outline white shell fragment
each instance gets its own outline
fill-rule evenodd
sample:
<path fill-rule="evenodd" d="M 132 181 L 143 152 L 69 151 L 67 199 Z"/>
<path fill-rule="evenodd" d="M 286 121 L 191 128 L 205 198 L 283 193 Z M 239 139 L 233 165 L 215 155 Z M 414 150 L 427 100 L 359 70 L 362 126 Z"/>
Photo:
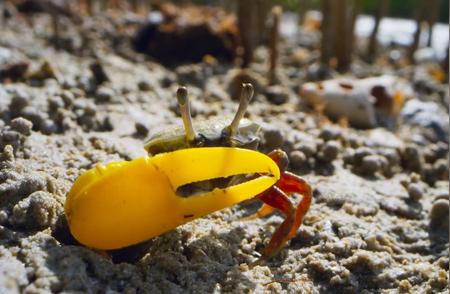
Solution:
<path fill-rule="evenodd" d="M 334 119 L 346 118 L 351 125 L 361 128 L 373 128 L 377 126 L 391 127 L 395 125 L 396 119 L 406 98 L 410 96 L 412 92 L 408 84 L 403 80 L 394 76 L 384 75 L 382 76 L 363 79 L 355 79 L 343 78 L 328 80 L 320 82 L 311 82 L 303 84 L 301 88 L 301 96 L 310 104 L 314 106 L 323 105 L 326 114 Z"/>

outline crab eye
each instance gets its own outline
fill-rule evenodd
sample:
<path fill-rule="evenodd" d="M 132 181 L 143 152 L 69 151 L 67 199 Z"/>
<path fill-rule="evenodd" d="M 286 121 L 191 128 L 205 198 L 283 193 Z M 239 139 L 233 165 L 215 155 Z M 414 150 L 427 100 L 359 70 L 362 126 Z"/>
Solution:
<path fill-rule="evenodd" d="M 239 106 L 234 118 L 233 119 L 230 125 L 226 128 L 229 133 L 230 136 L 234 136 L 237 132 L 241 119 L 243 118 L 254 93 L 254 89 L 251 83 L 243 83 L 241 93 Z"/>
<path fill-rule="evenodd" d="M 186 87 L 183 86 L 178 88 L 177 93 L 177 98 L 180 109 L 181 114 L 186 135 L 186 139 L 188 142 L 192 142 L 195 140 L 196 134 L 193 126 L 191 114 L 190 109 L 190 105 L 188 97 L 188 92 Z"/>

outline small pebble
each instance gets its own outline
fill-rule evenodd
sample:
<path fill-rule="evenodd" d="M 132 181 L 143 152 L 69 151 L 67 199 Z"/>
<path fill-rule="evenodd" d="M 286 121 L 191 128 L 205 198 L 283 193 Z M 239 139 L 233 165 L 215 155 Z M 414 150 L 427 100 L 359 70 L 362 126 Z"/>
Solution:
<path fill-rule="evenodd" d="M 421 172 L 423 168 L 423 158 L 417 147 L 414 145 L 408 145 L 405 149 L 402 155 L 403 162 L 405 168 L 416 172 Z"/>
<path fill-rule="evenodd" d="M 120 91 L 121 93 L 121 94 L 125 95 L 131 92 L 132 90 L 131 88 L 126 85 L 122 87 Z"/>
<path fill-rule="evenodd" d="M 58 132 L 58 128 L 54 121 L 53 121 L 49 119 L 46 119 L 41 123 L 40 128 L 41 132 L 48 135 L 49 134 L 56 133 Z"/>
<path fill-rule="evenodd" d="M 398 286 L 400 294 L 401 293 L 411 293 L 411 290 L 412 286 L 410 282 L 406 279 L 400 281 Z"/>
<path fill-rule="evenodd" d="M 434 145 L 432 145 L 432 150 L 434 151 L 436 159 L 437 158 L 446 158 L 448 155 L 449 150 L 449 146 L 447 143 L 441 142 L 439 142 Z"/>
<path fill-rule="evenodd" d="M 404 174 L 401 174 L 399 177 L 399 183 L 406 189 L 408 189 L 408 186 L 410 183 L 411 182 L 408 176 Z"/>
<path fill-rule="evenodd" d="M 362 142 L 363 142 L 362 138 L 359 137 L 353 134 L 349 134 L 345 136 L 346 141 L 347 141 L 349 146 L 353 148 L 357 148 L 362 146 Z"/>
<path fill-rule="evenodd" d="M 448 161 L 447 159 L 438 159 L 433 165 L 434 173 L 437 179 L 440 180 L 448 180 L 449 176 L 449 172 Z"/>
<path fill-rule="evenodd" d="M 264 136 L 266 147 L 269 149 L 274 149 L 278 148 L 282 146 L 284 141 L 283 136 L 280 130 L 276 129 L 266 129 L 264 132 Z"/>
<path fill-rule="evenodd" d="M 75 87 L 74 87 L 70 89 L 70 93 L 72 93 L 75 98 L 79 98 L 84 96 L 85 95 L 82 89 Z"/>
<path fill-rule="evenodd" d="M 80 109 L 78 110 L 83 110 L 84 113 L 90 116 L 91 116 L 95 115 L 96 111 L 97 111 L 95 103 L 92 102 L 92 100 L 84 99 L 77 99 L 79 100 L 75 101 L 73 109 L 74 108 L 75 110 Z"/>
<path fill-rule="evenodd" d="M 374 153 L 373 150 L 367 147 L 360 147 L 356 149 L 354 153 L 354 157 L 353 160 L 355 164 L 360 164 L 362 161 L 364 157 L 375 154 Z"/>
<path fill-rule="evenodd" d="M 33 126 L 32 122 L 22 117 L 18 117 L 18 118 L 13 119 L 10 124 L 12 129 L 26 136 L 28 136 L 32 133 L 31 132 Z"/>
<path fill-rule="evenodd" d="M 149 130 L 143 123 L 137 122 L 135 124 L 135 128 L 138 135 L 143 136 L 147 136 L 149 131 Z"/>
<path fill-rule="evenodd" d="M 366 175 L 371 176 L 375 175 L 375 173 L 381 170 L 386 159 L 384 157 L 377 155 L 368 155 L 363 158 L 360 168 L 361 173 Z"/>
<path fill-rule="evenodd" d="M 410 181 L 413 183 L 419 183 L 417 182 L 421 181 L 421 176 L 419 174 L 415 173 L 411 173 L 410 177 Z"/>
<path fill-rule="evenodd" d="M 435 201 L 440 199 L 449 200 L 449 191 L 444 191 L 446 190 L 439 192 L 435 197 Z"/>
<path fill-rule="evenodd" d="M 101 85 L 103 83 L 110 81 L 110 79 L 103 66 L 101 62 L 97 60 L 90 65 L 90 69 L 92 73 L 94 79 L 97 85 Z"/>
<path fill-rule="evenodd" d="M 317 146 L 315 143 L 311 142 L 302 142 L 304 143 L 300 143 L 297 147 L 298 150 L 304 153 L 306 157 L 312 157 L 317 151 Z"/>
<path fill-rule="evenodd" d="M 418 201 L 422 198 L 424 193 L 423 188 L 419 183 L 410 183 L 408 186 L 408 190 L 409 196 L 412 201 Z"/>
<path fill-rule="evenodd" d="M 164 88 L 168 88 L 169 87 L 174 83 L 176 82 L 176 78 L 174 74 L 166 73 L 163 78 L 162 78 L 160 82 L 162 87 Z"/>
<path fill-rule="evenodd" d="M 346 148 L 342 156 L 344 163 L 349 165 L 353 164 L 354 157 L 355 151 L 353 148 Z"/>
<path fill-rule="evenodd" d="M 401 160 L 399 155 L 397 151 L 394 149 L 383 149 L 380 153 L 386 158 L 390 166 L 394 166 L 399 165 Z"/>
<path fill-rule="evenodd" d="M 319 159 L 320 159 L 326 162 L 331 162 L 337 158 L 339 152 L 340 146 L 339 142 L 335 141 L 329 141 L 324 144 L 320 153 L 319 154 Z"/>
<path fill-rule="evenodd" d="M 205 83 L 205 76 L 203 72 L 203 68 L 201 66 L 197 65 L 181 65 L 176 68 L 175 71 L 178 81 L 178 83 L 184 85 L 188 84 L 191 85 L 195 85 L 196 87 L 203 88 Z"/>
<path fill-rule="evenodd" d="M 97 90 L 96 97 L 96 101 L 99 102 L 106 102 L 110 101 L 115 94 L 114 90 L 108 87 L 101 87 Z"/>
<path fill-rule="evenodd" d="M 148 91 L 152 90 L 152 87 L 148 81 L 142 80 L 138 82 L 138 87 L 140 91 Z"/>
<path fill-rule="evenodd" d="M 320 132 L 319 137 L 323 139 L 324 141 L 335 140 L 339 139 L 339 138 L 341 135 L 341 130 L 335 127 L 327 126 Z"/>
<path fill-rule="evenodd" d="M 434 168 L 433 165 L 429 164 L 430 163 L 425 163 L 422 169 L 422 173 L 425 182 L 426 182 L 430 185 L 434 185 L 434 184 L 437 180 L 436 173 Z"/>
<path fill-rule="evenodd" d="M 8 219 L 8 215 L 6 211 L 4 210 L 0 210 L 0 224 L 2 224 L 6 223 L 6 222 Z"/>
<path fill-rule="evenodd" d="M 6 161 L 13 162 L 15 158 L 14 155 L 14 150 L 13 146 L 9 145 L 6 145 L 3 150 L 4 151 L 0 154 L 0 158 L 2 161 Z"/>
<path fill-rule="evenodd" d="M 266 88 L 265 95 L 266 96 L 268 101 L 272 103 L 272 104 L 279 105 L 286 103 L 288 100 L 289 96 L 287 92 L 282 86 L 276 85 L 274 86 L 270 86 Z"/>
<path fill-rule="evenodd" d="M 52 96 L 54 97 L 50 97 L 48 100 L 49 111 L 54 113 L 55 112 L 60 108 L 64 108 L 65 104 L 64 100 L 59 96 Z"/>
<path fill-rule="evenodd" d="M 43 111 L 38 110 L 36 107 L 31 106 L 27 106 L 22 110 L 21 115 L 23 117 L 32 122 L 35 129 L 40 129 L 40 127 L 43 122 L 47 116 L 47 113 Z"/>
<path fill-rule="evenodd" d="M 302 168 L 307 162 L 307 158 L 305 154 L 302 151 L 296 150 L 290 153 L 289 159 L 292 167 L 296 169 Z"/>
<path fill-rule="evenodd" d="M 436 158 L 435 159 L 435 155 L 434 152 L 430 149 L 432 148 L 426 148 L 423 154 L 424 155 L 424 159 L 426 163 L 430 163 L 434 162 Z"/>
<path fill-rule="evenodd" d="M 62 88 L 68 90 L 72 88 L 75 88 L 77 84 L 74 78 L 64 77 L 62 83 Z"/>
<path fill-rule="evenodd" d="M 14 116 L 18 116 L 21 112 L 21 110 L 27 106 L 29 100 L 28 95 L 27 95 L 24 93 L 17 93 L 16 95 L 12 97 L 9 107 L 9 108 Z"/>
<path fill-rule="evenodd" d="M 65 90 L 60 93 L 60 96 L 63 100 L 66 106 L 68 106 L 72 105 L 74 100 L 75 100 L 75 95 L 71 91 Z"/>
<path fill-rule="evenodd" d="M 449 227 L 449 200 L 447 199 L 439 199 L 435 200 L 430 211 L 430 226 L 432 230 L 437 230 L 441 229 L 447 231 L 448 231 Z"/>
<path fill-rule="evenodd" d="M 77 76 L 76 87 L 80 89 L 86 93 L 90 93 L 94 92 L 97 86 L 93 80 L 88 76 L 84 75 L 80 75 L 82 76 Z"/>

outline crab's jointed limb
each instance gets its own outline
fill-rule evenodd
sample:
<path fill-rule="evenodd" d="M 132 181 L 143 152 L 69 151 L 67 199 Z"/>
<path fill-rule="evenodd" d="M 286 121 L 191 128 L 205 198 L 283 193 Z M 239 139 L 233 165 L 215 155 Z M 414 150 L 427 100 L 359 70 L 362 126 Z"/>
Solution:
<path fill-rule="evenodd" d="M 275 185 L 257 196 L 264 204 L 256 214 L 258 216 L 264 216 L 270 213 L 275 209 L 277 209 L 284 213 L 286 217 L 282 224 L 277 229 L 273 235 L 269 243 L 264 250 L 262 259 L 267 259 L 278 253 L 287 242 L 295 236 L 304 216 L 310 207 L 312 196 L 311 188 L 305 180 L 295 174 L 285 171 L 288 164 L 288 159 L 286 153 L 280 150 L 275 150 L 268 154 L 277 164 L 280 169 L 281 174 L 280 178 Z M 287 197 L 295 192 L 303 196 L 296 209 Z"/>

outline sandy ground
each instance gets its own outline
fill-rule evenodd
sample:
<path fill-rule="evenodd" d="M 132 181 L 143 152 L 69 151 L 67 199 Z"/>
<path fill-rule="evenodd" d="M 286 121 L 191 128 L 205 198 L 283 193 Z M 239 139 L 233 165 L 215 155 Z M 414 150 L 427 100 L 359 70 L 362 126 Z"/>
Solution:
<path fill-rule="evenodd" d="M 259 204 L 256 200 L 223 210 L 173 230 L 144 244 L 144 253 L 134 257 L 133 251 L 115 255 L 114 261 L 76 243 L 68 231 L 63 209 L 66 194 L 77 177 L 95 164 L 135 158 L 144 155 L 143 145 L 149 134 L 166 125 L 182 123 L 176 112 L 175 92 L 179 83 L 187 83 L 196 120 L 233 113 L 238 105 L 226 93 L 231 66 L 199 64 L 168 69 L 139 55 L 112 50 L 108 38 L 116 33 L 107 22 L 88 23 L 94 49 L 111 81 L 95 87 L 89 67 L 94 58 L 90 52 L 81 56 L 65 50 L 55 50 L 49 43 L 48 18 L 42 16 L 33 18 L 33 29 L 22 20 L 12 20 L 0 28 L 0 68 L 12 62 L 27 61 L 34 71 L 47 59 L 57 73 L 57 78 L 28 80 L 0 85 L 0 293 L 46 293 L 50 292 L 111 293 L 440 293 L 448 293 L 449 246 L 448 209 L 448 138 L 440 138 L 432 130 L 401 122 L 397 130 L 358 130 L 333 124 L 320 114 L 316 114 L 304 106 L 298 94 L 298 85 L 310 79 L 307 65 L 293 66 L 288 57 L 296 40 L 283 46 L 282 86 L 285 103 L 274 105 L 263 92 L 258 93 L 248 112 L 249 118 L 263 125 L 261 151 L 281 147 L 291 155 L 291 170 L 305 177 L 314 188 L 313 204 L 297 234 L 280 254 L 268 262 L 258 266 L 250 267 L 283 218 L 278 213 L 263 219 L 241 220 L 256 210 Z M 448 84 L 441 84 L 419 76 L 420 68 L 365 66 L 364 70 L 355 69 L 358 76 L 391 72 L 417 84 L 413 98 L 434 103 L 444 114 L 442 122 L 448 133 L 448 114 L 444 106 L 448 101 Z M 259 50 L 253 70 L 264 77 L 266 70 L 266 51 Z M 68 42 L 77 47 L 81 43 L 77 30 L 68 30 Z M 314 40 L 315 35 L 304 35 L 307 41 Z"/>

